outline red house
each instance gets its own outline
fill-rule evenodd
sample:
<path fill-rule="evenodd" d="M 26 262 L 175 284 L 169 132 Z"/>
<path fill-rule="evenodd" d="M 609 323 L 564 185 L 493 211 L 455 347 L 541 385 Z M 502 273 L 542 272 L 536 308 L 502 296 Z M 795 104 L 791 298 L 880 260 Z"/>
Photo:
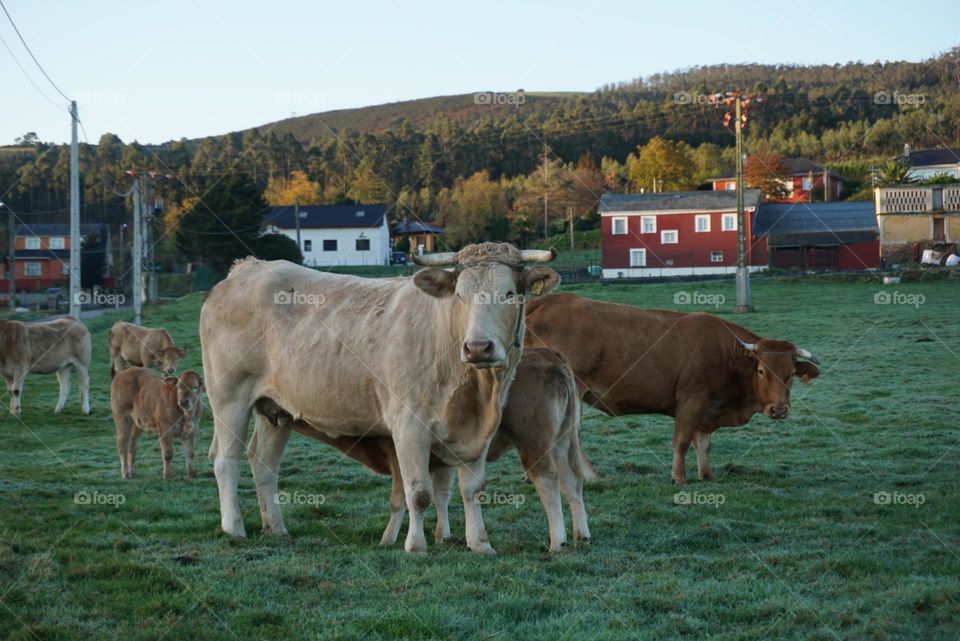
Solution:
<path fill-rule="evenodd" d="M 38 223 L 17 225 L 15 244 L 16 263 L 15 268 L 15 279 L 17 292 L 37 292 L 53 286 L 65 286 L 69 280 L 69 274 L 71 239 L 69 224 Z M 93 235 L 100 236 L 105 258 L 105 276 L 113 262 L 108 224 L 100 223 L 81 224 L 80 229 L 82 239 Z M 7 271 L 9 263 L 8 257 L 0 267 L 0 292 L 7 293 Z"/>
<path fill-rule="evenodd" d="M 789 177 L 786 182 L 786 186 L 789 196 L 782 199 L 776 199 L 775 202 L 811 202 L 834 201 L 839 200 L 843 191 L 844 180 L 841 176 L 810 160 L 803 158 L 784 158 L 783 163 Z M 731 173 L 709 179 L 713 189 L 717 191 L 736 190 L 736 175 Z"/>
<path fill-rule="evenodd" d="M 604 194 L 600 200 L 602 261 L 603 279 L 735 273 L 737 260 L 737 228 L 736 191 L 718 191 L 668 192 L 645 194 Z M 748 263 L 752 272 L 767 267 L 766 242 L 762 239 L 749 246 Z M 750 189 L 745 192 L 745 216 L 747 239 L 752 237 L 752 218 L 760 202 L 760 190 Z"/>

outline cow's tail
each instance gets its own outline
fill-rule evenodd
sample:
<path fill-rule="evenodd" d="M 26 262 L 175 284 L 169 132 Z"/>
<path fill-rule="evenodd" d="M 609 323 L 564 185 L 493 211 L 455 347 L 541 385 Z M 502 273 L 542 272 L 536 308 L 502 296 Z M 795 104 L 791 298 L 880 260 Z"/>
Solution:
<path fill-rule="evenodd" d="M 112 381 L 116 375 L 115 366 L 115 361 L 113 351 L 114 350 L 113 343 L 113 327 L 111 326 L 108 330 L 107 336 L 108 340 L 108 348 L 110 359 L 110 375 Z"/>
<path fill-rule="evenodd" d="M 583 450 L 580 439 L 579 430 L 581 423 L 581 404 L 574 385 L 571 389 L 573 393 L 569 395 L 562 433 L 569 433 L 569 444 L 568 452 L 569 463 L 575 474 L 580 478 L 587 481 L 597 480 L 598 475 Z"/>

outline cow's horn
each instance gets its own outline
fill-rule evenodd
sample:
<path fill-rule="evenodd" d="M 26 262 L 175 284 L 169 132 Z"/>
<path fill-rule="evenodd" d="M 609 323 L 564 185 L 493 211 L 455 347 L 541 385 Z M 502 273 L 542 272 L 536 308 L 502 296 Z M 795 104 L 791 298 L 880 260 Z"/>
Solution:
<path fill-rule="evenodd" d="M 754 343 L 747 343 L 742 340 L 738 336 L 737 338 L 738 343 L 746 350 L 752 352 L 757 352 L 759 347 Z"/>
<path fill-rule="evenodd" d="M 546 263 L 555 259 L 558 253 L 552 248 L 548 250 L 535 250 L 529 249 L 521 250 L 521 262 L 527 262 Z"/>
<path fill-rule="evenodd" d="M 819 364 L 818 360 L 812 353 L 805 349 L 797 347 L 796 351 L 798 357 L 805 359 L 813 363 Z"/>
<path fill-rule="evenodd" d="M 436 267 L 440 267 L 456 265 L 457 261 L 457 256 L 456 252 L 440 252 L 420 256 L 416 255 L 413 256 L 413 262 L 418 265 Z"/>

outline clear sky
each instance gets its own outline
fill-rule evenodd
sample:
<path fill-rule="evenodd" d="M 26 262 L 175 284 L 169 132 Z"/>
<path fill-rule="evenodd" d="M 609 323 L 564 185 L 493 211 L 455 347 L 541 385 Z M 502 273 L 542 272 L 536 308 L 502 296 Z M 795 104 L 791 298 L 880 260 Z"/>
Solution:
<path fill-rule="evenodd" d="M 415 1 L 257 2 L 210 0 L 147 2 L 124 0 L 3 0 L 19 28 L 47 72 L 68 96 L 77 97 L 89 142 L 96 142 L 104 131 L 117 133 L 124 141 L 156 142 L 222 133 L 263 124 L 291 116 L 424 97 L 483 91 L 591 91 L 604 84 L 690 66 L 725 62 L 804 63 L 925 59 L 960 43 L 960 3 L 953 1 L 888 1 L 712 2 L 648 2 L 609 0 L 533 2 L 419 2 Z M 61 142 L 69 139 L 69 118 L 43 97 L 0 46 L 0 144 L 8 144 L 27 131 L 36 131 L 42 140 Z M 36 69 L 4 16 L 0 14 L 0 36 L 37 84 L 60 105 L 66 104 Z"/>

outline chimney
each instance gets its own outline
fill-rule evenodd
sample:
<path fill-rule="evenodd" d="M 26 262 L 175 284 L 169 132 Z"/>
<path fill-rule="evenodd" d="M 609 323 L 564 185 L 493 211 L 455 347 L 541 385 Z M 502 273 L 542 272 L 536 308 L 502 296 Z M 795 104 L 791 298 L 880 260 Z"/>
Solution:
<path fill-rule="evenodd" d="M 905 143 L 903 147 L 903 157 L 908 160 L 911 154 L 911 147 L 909 143 Z"/>

